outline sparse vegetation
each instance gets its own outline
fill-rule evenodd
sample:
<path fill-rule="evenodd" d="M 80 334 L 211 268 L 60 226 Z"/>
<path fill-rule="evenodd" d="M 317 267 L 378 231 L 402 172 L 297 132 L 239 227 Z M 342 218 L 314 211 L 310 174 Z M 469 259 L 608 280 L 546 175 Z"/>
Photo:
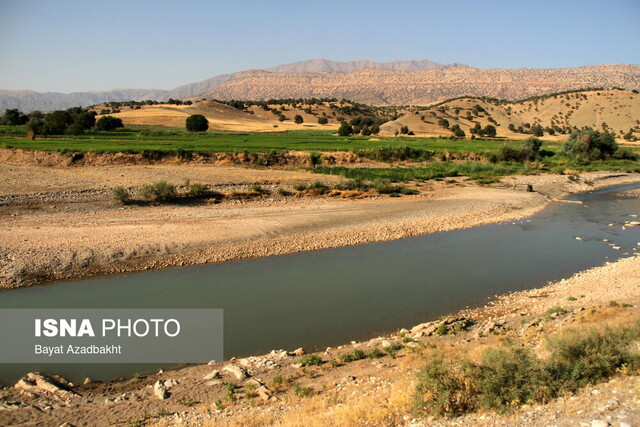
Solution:
<path fill-rule="evenodd" d="M 624 366 L 633 372 L 640 367 L 640 355 L 631 348 L 631 343 L 640 337 L 640 323 L 629 327 L 608 328 L 601 332 L 593 330 L 580 331 L 572 330 L 547 341 L 548 356 L 543 359 L 537 357 L 526 348 L 512 346 L 486 350 L 478 363 L 465 359 L 446 359 L 441 355 L 430 357 L 418 376 L 419 383 L 416 389 L 415 400 L 417 408 L 425 413 L 437 416 L 455 416 L 480 409 L 505 412 L 525 403 L 544 403 L 567 392 L 574 392 L 585 385 L 598 383 L 613 375 Z"/>

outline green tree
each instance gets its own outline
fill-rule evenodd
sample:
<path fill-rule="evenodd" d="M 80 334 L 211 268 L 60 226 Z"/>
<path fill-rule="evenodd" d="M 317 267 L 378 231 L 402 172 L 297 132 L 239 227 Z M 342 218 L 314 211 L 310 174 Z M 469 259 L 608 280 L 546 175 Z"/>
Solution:
<path fill-rule="evenodd" d="M 93 111 L 84 111 L 74 116 L 74 124 L 78 126 L 81 130 L 86 130 L 90 129 L 95 126 L 96 122 L 96 113 Z"/>
<path fill-rule="evenodd" d="M 294 122 L 297 124 L 302 124 L 304 121 L 302 116 L 298 114 L 294 116 Z"/>
<path fill-rule="evenodd" d="M 531 127 L 531 132 L 534 136 L 538 137 L 542 137 L 544 134 L 544 130 L 542 126 L 538 124 L 535 125 Z"/>
<path fill-rule="evenodd" d="M 563 144 L 562 150 L 567 157 L 573 158 L 582 161 L 596 160 L 597 159 L 603 160 L 614 154 L 618 147 L 613 134 L 606 132 L 602 133 L 597 131 L 589 130 L 585 131 L 576 131 L 572 133 L 568 141 Z"/>
<path fill-rule="evenodd" d="M 462 130 L 458 124 L 454 124 L 456 125 L 452 126 L 450 130 L 451 130 L 456 137 L 460 138 L 464 138 L 466 135 L 464 131 Z"/>
<path fill-rule="evenodd" d="M 497 131 L 494 125 L 487 125 L 484 129 L 485 136 L 494 137 L 497 135 Z"/>
<path fill-rule="evenodd" d="M 6 125 L 14 126 L 18 125 L 22 125 L 27 122 L 29 118 L 17 109 L 6 109 L 2 121 Z"/>
<path fill-rule="evenodd" d="M 345 122 L 342 122 L 342 123 L 338 131 L 338 134 L 341 136 L 348 136 L 352 134 L 353 134 L 353 130 L 352 126 Z"/>
<path fill-rule="evenodd" d="M 446 119 L 440 119 L 438 122 L 439 126 L 443 127 L 444 128 L 449 128 L 449 121 Z"/>
<path fill-rule="evenodd" d="M 318 124 L 327 124 L 328 122 L 328 118 L 326 117 L 319 117 L 317 121 L 318 121 Z"/>
<path fill-rule="evenodd" d="M 73 123 L 73 118 L 71 114 L 67 111 L 57 110 L 47 115 L 45 121 L 42 131 L 43 134 L 48 135 L 62 135 L 65 131 L 68 126 Z"/>
<path fill-rule="evenodd" d="M 521 142 L 521 147 L 526 150 L 531 151 L 529 152 L 533 153 L 534 157 L 539 153 L 540 149 L 542 146 L 542 141 L 536 137 L 532 136 Z"/>
<path fill-rule="evenodd" d="M 111 131 L 117 129 L 115 128 L 120 128 L 124 127 L 122 120 L 118 118 L 111 116 L 103 116 L 96 122 L 96 126 L 97 130 L 102 131 Z"/>
<path fill-rule="evenodd" d="M 209 125 L 208 121 L 206 117 L 200 114 L 195 114 L 188 117 L 185 122 L 186 130 L 192 132 L 204 132 L 208 130 Z"/>

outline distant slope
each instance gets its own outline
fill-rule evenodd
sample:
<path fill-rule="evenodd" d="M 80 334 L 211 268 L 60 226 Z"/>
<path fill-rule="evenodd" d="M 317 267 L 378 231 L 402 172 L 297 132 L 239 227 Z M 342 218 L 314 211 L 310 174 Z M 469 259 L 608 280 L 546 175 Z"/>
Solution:
<path fill-rule="evenodd" d="M 636 136 L 640 136 L 640 94 L 626 90 L 595 90 L 553 95 L 537 99 L 509 102 L 468 98 L 455 99 L 432 107 L 407 109 L 401 118 L 381 125 L 381 135 L 393 135 L 404 126 L 418 136 L 451 136 L 453 132 L 439 125 L 440 120 L 446 119 L 450 126 L 459 125 L 469 138 L 471 135 L 470 129 L 478 124 L 483 128 L 490 124 L 497 128 L 497 136 L 512 139 L 524 139 L 531 135 L 509 130 L 510 124 L 516 129 L 538 124 L 545 128 L 554 128 L 555 135 L 550 137 L 547 131 L 543 138 L 565 140 L 568 132 L 574 129 L 582 129 L 586 127 L 601 131 L 607 130 L 621 137 L 631 130 Z M 480 106 L 484 111 L 475 107 Z"/>
<path fill-rule="evenodd" d="M 346 62 L 339 62 L 322 59 L 314 59 L 310 60 L 272 67 L 263 70 L 276 73 L 330 73 L 334 72 L 345 73 L 349 73 L 364 69 L 382 69 L 406 71 L 414 71 L 427 70 L 439 68 L 466 67 L 464 64 L 451 64 L 443 65 L 427 59 L 418 61 L 414 60 L 401 60 L 382 63 L 366 60 L 361 60 Z"/>
<path fill-rule="evenodd" d="M 592 87 L 640 89 L 640 65 L 603 65 L 563 69 L 518 69 L 514 70 L 494 69 L 485 70 L 466 67 L 442 68 L 419 71 L 402 71 L 382 69 L 365 69 L 347 73 L 277 73 L 257 70 L 238 73 L 230 80 L 200 96 L 213 99 L 227 100 L 232 99 L 263 100 L 273 98 L 292 98 L 329 97 L 344 98 L 367 104 L 380 105 L 425 105 L 451 98 L 468 95 L 501 98 L 512 100 L 573 89 Z"/>

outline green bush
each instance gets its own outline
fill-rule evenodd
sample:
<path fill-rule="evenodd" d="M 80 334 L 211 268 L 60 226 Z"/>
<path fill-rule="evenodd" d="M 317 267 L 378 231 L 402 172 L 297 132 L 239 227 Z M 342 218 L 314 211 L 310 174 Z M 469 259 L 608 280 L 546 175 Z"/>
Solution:
<path fill-rule="evenodd" d="M 190 197 L 199 198 L 207 196 L 209 192 L 206 185 L 198 183 L 188 184 L 188 194 Z"/>
<path fill-rule="evenodd" d="M 632 344 L 640 338 L 640 321 L 631 326 L 608 328 L 601 332 L 594 330 L 572 330 L 547 340 L 548 356 L 544 359 L 537 358 L 527 349 L 513 346 L 485 351 L 479 363 L 473 363 L 465 359 L 444 359 L 440 354 L 428 361 L 418 375 L 418 385 L 416 389 L 415 400 L 419 409 L 433 415 L 444 416 L 453 416 L 481 408 L 487 410 L 508 411 L 519 405 L 527 403 L 543 403 L 569 392 L 574 392 L 587 385 L 603 381 L 615 374 L 624 366 L 632 373 L 640 369 L 640 356 Z"/>
<path fill-rule="evenodd" d="M 199 114 L 195 114 L 190 116 L 186 119 L 185 124 L 186 130 L 192 132 L 204 132 L 208 130 L 209 125 L 208 121 L 205 116 Z"/>
<path fill-rule="evenodd" d="M 129 192 L 126 188 L 121 186 L 118 186 L 112 189 L 112 196 L 114 200 L 123 204 L 125 204 L 130 200 L 130 196 Z"/>
<path fill-rule="evenodd" d="M 563 144 L 562 151 L 567 157 L 581 161 L 602 160 L 609 158 L 616 152 L 618 146 L 615 140 L 615 135 L 607 132 L 601 133 L 597 131 L 577 131 L 572 133 L 568 141 Z"/>
<path fill-rule="evenodd" d="M 301 366 L 319 366 L 322 364 L 323 360 L 318 356 L 314 354 L 309 354 L 311 355 L 306 355 L 301 358 L 299 362 Z"/>
<path fill-rule="evenodd" d="M 159 202 L 166 202 L 176 197 L 176 189 L 174 185 L 170 184 L 163 180 L 150 184 L 144 185 L 141 189 L 141 194 L 145 199 L 149 200 L 154 199 Z"/>
<path fill-rule="evenodd" d="M 304 387 L 294 383 L 293 390 L 295 396 L 300 398 L 309 397 L 313 395 L 313 389 L 309 387 Z"/>

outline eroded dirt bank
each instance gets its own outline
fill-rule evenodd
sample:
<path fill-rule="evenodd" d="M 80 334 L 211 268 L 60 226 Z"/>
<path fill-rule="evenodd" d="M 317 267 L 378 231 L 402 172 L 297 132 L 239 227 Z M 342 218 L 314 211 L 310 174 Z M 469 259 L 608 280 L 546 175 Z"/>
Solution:
<path fill-rule="evenodd" d="M 543 208 L 550 200 L 570 193 L 615 184 L 640 180 L 639 175 L 598 173 L 585 174 L 576 183 L 563 176 L 546 175 L 504 178 L 492 187 L 481 187 L 463 182 L 415 184 L 421 194 L 402 198 L 374 197 L 356 200 L 326 197 L 318 198 L 283 197 L 272 191 L 271 196 L 252 201 L 233 201 L 228 203 L 145 206 L 132 205 L 122 206 L 111 201 L 109 191 L 94 186 L 101 177 L 110 177 L 113 184 L 125 180 L 132 185 L 140 185 L 153 176 L 193 177 L 212 186 L 245 186 L 259 177 L 266 186 L 286 185 L 303 180 L 334 179 L 299 171 L 265 170 L 255 171 L 236 167 L 167 165 L 122 167 L 117 171 L 99 168 L 44 168 L 32 170 L 25 179 L 23 170 L 0 164 L 3 172 L 0 236 L 0 287 L 10 288 L 68 279 L 267 256 L 395 239 L 525 217 Z M 525 192 L 526 184 L 531 184 L 537 192 Z M 34 193 L 30 186 L 42 191 L 43 184 L 49 192 Z"/>

